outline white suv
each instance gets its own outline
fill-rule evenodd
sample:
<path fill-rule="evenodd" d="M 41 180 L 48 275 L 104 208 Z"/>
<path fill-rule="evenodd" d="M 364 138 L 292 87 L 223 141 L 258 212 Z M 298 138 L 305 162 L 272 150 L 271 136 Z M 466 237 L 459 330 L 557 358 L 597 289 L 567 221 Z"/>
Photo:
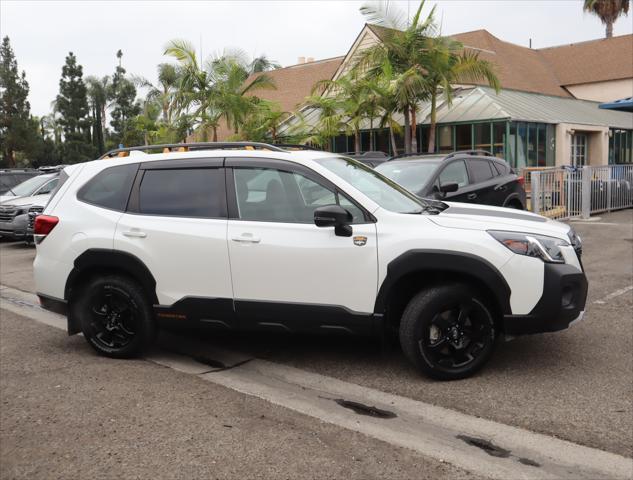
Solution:
<path fill-rule="evenodd" d="M 67 167 L 60 177 L 60 187 L 34 225 L 37 254 L 34 264 L 37 291 L 43 308 L 67 314 L 69 335 L 82 331 L 89 344 L 100 353 L 114 358 L 137 355 L 152 342 L 158 325 L 194 322 L 226 330 L 381 334 L 397 328 L 404 355 L 420 370 L 439 379 L 463 378 L 473 373 L 490 358 L 497 337 L 562 330 L 583 316 L 588 285 L 580 261 L 580 240 L 568 225 L 511 209 L 421 200 L 360 162 L 324 151 L 286 151 L 273 146 L 246 143 L 228 145 L 192 144 L 186 152 L 148 154 L 132 148 L 114 152 L 120 156 Z"/>

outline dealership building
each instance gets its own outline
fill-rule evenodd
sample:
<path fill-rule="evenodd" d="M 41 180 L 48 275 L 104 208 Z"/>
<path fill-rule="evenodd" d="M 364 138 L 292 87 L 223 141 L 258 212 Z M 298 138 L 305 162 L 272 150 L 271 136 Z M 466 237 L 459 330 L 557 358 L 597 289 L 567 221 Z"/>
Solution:
<path fill-rule="evenodd" d="M 633 34 L 541 49 L 528 48 L 500 40 L 484 29 L 452 36 L 467 48 L 478 51 L 481 58 L 494 63 L 501 86 L 499 94 L 485 85 L 469 84 L 454 85 L 455 93 L 451 106 L 441 102 L 438 106 L 436 141 L 436 151 L 441 152 L 471 149 L 483 149 L 505 158 L 516 168 L 564 165 L 633 164 L 633 114 L 630 101 L 614 105 L 624 111 L 610 109 L 616 100 L 633 97 Z M 258 97 L 278 102 L 284 111 L 301 113 L 289 115 L 281 131 L 291 131 L 293 124 L 300 121 L 316 125 L 319 113 L 301 106 L 317 81 L 337 78 L 349 71 L 356 55 L 360 50 L 381 41 L 382 28 L 367 24 L 362 30 L 345 56 L 324 60 L 300 59 L 298 64 L 266 73 L 275 81 L 277 90 L 257 91 Z M 381 150 L 392 155 L 388 131 L 371 130 L 368 121 L 361 135 L 362 150 Z M 418 111 L 418 144 L 421 151 L 428 144 L 430 104 L 420 103 Z M 331 149 L 336 152 L 353 151 L 354 138 L 341 134 L 332 141 Z M 399 153 L 403 147 L 403 139 L 399 139 Z"/>

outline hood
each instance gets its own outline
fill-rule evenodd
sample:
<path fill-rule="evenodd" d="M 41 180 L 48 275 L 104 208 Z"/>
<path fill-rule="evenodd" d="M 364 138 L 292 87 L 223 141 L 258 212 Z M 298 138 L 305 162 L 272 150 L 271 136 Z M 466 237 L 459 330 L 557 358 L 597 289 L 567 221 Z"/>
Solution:
<path fill-rule="evenodd" d="M 0 204 L 3 203 L 20 198 L 20 197 L 13 195 L 0 195 Z"/>
<path fill-rule="evenodd" d="M 10 197 L 10 199 L 2 202 L 2 206 L 21 206 L 32 205 L 45 206 L 48 201 L 50 194 L 43 195 L 38 195 L 26 197 Z"/>
<path fill-rule="evenodd" d="M 461 203 L 445 202 L 449 207 L 437 215 L 428 218 L 433 222 L 443 227 L 476 230 L 501 230 L 537 234 L 555 237 L 569 241 L 568 233 L 571 228 L 564 223 L 548 219 L 542 216 L 525 211 L 514 209 Z"/>

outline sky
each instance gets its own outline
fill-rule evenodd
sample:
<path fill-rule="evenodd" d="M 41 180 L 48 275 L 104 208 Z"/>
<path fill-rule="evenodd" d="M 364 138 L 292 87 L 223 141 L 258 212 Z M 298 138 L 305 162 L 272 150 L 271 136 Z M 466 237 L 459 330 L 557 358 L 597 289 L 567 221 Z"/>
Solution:
<path fill-rule="evenodd" d="M 365 19 L 359 11 L 362 1 L 177 1 L 173 0 L 117 1 L 49 1 L 0 0 L 0 34 L 9 36 L 21 71 L 25 69 L 30 88 L 30 102 L 33 115 L 47 114 L 56 95 L 62 66 L 69 51 L 74 52 L 86 75 L 102 76 L 113 73 L 117 62 L 116 51 L 123 50 L 123 65 L 128 72 L 154 80 L 156 76 L 156 64 L 170 60 L 163 56 L 164 45 L 171 39 L 188 39 L 204 56 L 220 52 L 226 47 L 239 47 L 252 56 L 264 54 L 285 66 L 295 64 L 300 56 L 322 59 L 345 55 L 365 23 Z M 436 17 L 441 24 L 443 35 L 481 29 L 485 29 L 503 40 L 527 47 L 531 37 L 533 49 L 600 38 L 604 36 L 604 27 L 598 18 L 582 11 L 582 0 L 427 0 L 425 11 L 437 4 Z M 621 17 L 615 25 L 614 35 L 633 34 L 633 11 L 626 17 Z M 417 0 L 392 1 L 388 7 L 413 12 L 418 4 Z"/>

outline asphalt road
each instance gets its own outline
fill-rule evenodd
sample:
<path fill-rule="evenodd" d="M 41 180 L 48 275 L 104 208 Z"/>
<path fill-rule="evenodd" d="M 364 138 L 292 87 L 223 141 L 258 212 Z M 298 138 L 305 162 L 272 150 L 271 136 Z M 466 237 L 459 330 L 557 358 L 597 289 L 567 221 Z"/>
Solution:
<path fill-rule="evenodd" d="M 628 210 L 604 216 L 599 221 L 576 223 L 575 227 L 583 238 L 585 252 L 583 258 L 590 284 L 587 315 L 582 323 L 565 332 L 521 338 L 500 345 L 489 366 L 475 377 L 458 382 L 444 383 L 432 381 L 415 373 L 397 348 L 384 354 L 373 340 L 326 337 L 256 336 L 207 334 L 208 343 L 256 354 L 261 357 L 377 389 L 438 405 L 631 457 L 633 453 L 633 290 L 625 290 L 633 284 L 633 212 Z M 125 376 L 119 376 L 119 368 L 128 369 L 119 362 L 116 370 L 107 367 L 110 361 L 96 358 L 83 346 L 83 339 L 59 337 L 60 332 L 48 333 L 33 346 L 34 354 L 43 349 L 47 354 L 76 359 L 78 376 L 83 362 L 95 362 L 94 380 L 99 384 L 98 371 L 106 370 L 105 385 L 123 385 L 111 404 L 118 404 L 127 383 Z M 34 251 L 12 243 L 0 246 L 0 283 L 28 291 L 33 291 L 30 267 Z M 187 388 L 179 383 L 157 383 L 153 377 L 151 384 L 144 389 L 158 395 L 187 395 Z M 8 378 L 4 372 L 6 343 L 21 345 L 25 340 L 17 328 L 8 334 L 2 331 L 2 382 Z M 361 471 L 325 470 L 322 476 L 372 476 L 373 470 L 369 469 Z M 15 431 L 5 436 L 5 404 L 3 404 L 2 431 L 2 461 L 7 441 L 18 442 Z M 427 460 L 433 477 L 459 475 Z M 16 347 L 12 354 L 16 356 L 15 362 L 24 362 L 32 353 Z M 159 368 L 144 362 L 130 362 L 129 368 L 142 370 Z M 335 449 L 353 448 L 354 442 L 340 443 Z M 224 392 L 248 402 L 256 401 L 229 391 Z M 290 465 L 279 474 L 296 476 Z M 272 407 L 263 403 L 254 407 L 253 412 Z M 386 471 L 384 465 L 378 476 L 398 476 Z M 139 373 L 137 379 L 142 387 L 147 376 Z M 389 446 L 374 441 L 378 451 Z M 397 470 L 405 479 L 412 471 Z M 28 393 L 35 386 L 28 384 L 21 388 Z M 170 410 L 169 419 L 183 416 Z M 8 315 L 2 312 L 3 331 Z M 280 456 L 269 461 L 279 466 Z M 265 470 L 261 476 L 271 476 L 272 470 Z M 307 424 L 315 422 L 298 415 Z M 339 428 L 342 435 L 354 435 Z M 410 477 L 420 478 L 420 470 Z M 204 389 L 217 389 L 205 384 Z M 282 410 L 283 415 L 296 416 Z M 158 426 L 155 422 L 147 431 Z M 194 381 L 179 379 L 185 383 Z"/>

